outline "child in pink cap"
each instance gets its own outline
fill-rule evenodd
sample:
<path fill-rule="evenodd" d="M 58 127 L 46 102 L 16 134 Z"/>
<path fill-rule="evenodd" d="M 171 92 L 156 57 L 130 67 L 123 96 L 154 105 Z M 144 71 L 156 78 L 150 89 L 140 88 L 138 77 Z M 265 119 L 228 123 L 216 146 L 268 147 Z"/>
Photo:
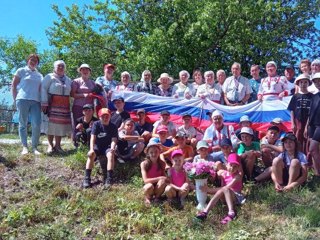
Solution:
<path fill-rule="evenodd" d="M 168 175 L 170 182 L 165 188 L 165 192 L 169 202 L 170 203 L 172 202 L 173 198 L 177 197 L 180 203 L 180 205 L 183 209 L 185 198 L 188 195 L 189 191 L 189 183 L 187 175 L 183 168 L 184 160 L 183 153 L 181 149 L 178 149 L 173 151 L 171 155 L 171 159 L 173 163 L 173 166 L 169 169 L 168 170 Z"/>
<path fill-rule="evenodd" d="M 234 207 L 235 203 L 240 204 L 244 203 L 245 199 L 241 192 L 243 187 L 242 180 L 242 176 L 240 173 L 240 159 L 238 155 L 232 152 L 228 157 L 227 170 L 219 170 L 217 174 L 221 177 L 222 183 L 222 187 L 218 188 L 208 189 L 206 185 L 201 188 L 202 191 L 206 191 L 209 193 L 213 193 L 214 195 L 205 209 L 196 216 L 197 219 L 204 220 L 206 219 L 209 211 L 216 205 L 219 200 L 225 200 L 228 208 L 228 214 L 221 220 L 221 224 L 226 224 L 231 221 L 236 217 L 236 213 Z"/>

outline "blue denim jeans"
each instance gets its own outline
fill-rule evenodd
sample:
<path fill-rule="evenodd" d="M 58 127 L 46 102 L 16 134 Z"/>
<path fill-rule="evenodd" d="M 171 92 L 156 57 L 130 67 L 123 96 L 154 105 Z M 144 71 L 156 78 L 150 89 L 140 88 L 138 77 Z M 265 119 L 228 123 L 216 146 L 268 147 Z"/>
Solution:
<path fill-rule="evenodd" d="M 38 146 L 39 142 L 40 133 L 41 117 L 41 107 L 40 102 L 39 102 L 32 100 L 28 100 L 20 99 L 16 101 L 17 111 L 18 109 L 19 125 L 19 134 L 21 142 L 24 147 L 27 147 L 27 130 L 29 115 L 30 117 L 31 124 L 32 130 L 32 148 L 36 148 Z"/>

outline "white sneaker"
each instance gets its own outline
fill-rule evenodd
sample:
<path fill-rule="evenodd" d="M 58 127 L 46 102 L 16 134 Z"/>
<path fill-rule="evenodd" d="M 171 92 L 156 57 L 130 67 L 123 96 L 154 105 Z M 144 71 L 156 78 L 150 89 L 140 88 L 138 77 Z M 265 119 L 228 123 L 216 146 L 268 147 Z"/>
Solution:
<path fill-rule="evenodd" d="M 42 154 L 35 148 L 34 148 L 32 152 L 33 152 L 33 154 L 38 156 Z"/>
<path fill-rule="evenodd" d="M 28 148 L 27 147 L 23 147 L 23 149 L 21 153 L 21 155 L 25 155 L 29 153 Z"/>

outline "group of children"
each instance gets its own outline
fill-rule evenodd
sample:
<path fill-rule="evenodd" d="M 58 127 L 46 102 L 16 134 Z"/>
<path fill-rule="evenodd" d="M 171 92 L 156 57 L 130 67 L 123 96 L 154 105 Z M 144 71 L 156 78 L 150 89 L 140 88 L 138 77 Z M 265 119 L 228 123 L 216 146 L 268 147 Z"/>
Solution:
<path fill-rule="evenodd" d="M 118 111 L 112 113 L 104 107 L 98 112 L 99 120 L 92 124 L 90 147 L 83 185 L 86 188 L 91 186 L 90 174 L 95 159 L 99 160 L 104 178 L 105 187 L 109 188 L 113 181 L 113 171 L 116 157 L 120 160 L 134 160 L 143 153 L 147 155 L 140 165 L 144 188 L 145 204 L 149 205 L 153 202 L 158 202 L 160 197 L 165 194 L 169 202 L 176 200 L 183 206 L 187 195 L 195 187 L 183 168 L 184 162 L 214 161 L 217 179 L 221 182 L 217 187 L 211 189 L 206 186 L 201 188 L 203 191 L 214 194 L 206 208 L 197 214 L 197 218 L 202 220 L 206 218 L 210 209 L 214 207 L 219 200 L 224 200 L 228 207 L 228 214 L 220 221 L 224 225 L 236 217 L 235 204 L 244 202 L 244 198 L 241 192 L 244 180 L 256 182 L 264 181 L 271 178 L 277 191 L 287 191 L 304 183 L 307 179 L 308 165 L 306 147 L 298 138 L 306 134 L 305 128 L 309 125 L 310 154 L 313 158 L 313 166 L 315 170 L 315 175 L 320 176 L 319 158 L 320 126 L 319 93 L 311 96 L 310 102 L 306 100 L 310 98 L 304 88 L 311 83 L 305 76 L 296 78 L 296 84 L 300 90 L 291 100 L 296 102 L 292 111 L 293 130 L 298 130 L 294 133 L 284 132 L 282 136 L 281 119 L 274 119 L 268 127 L 265 135 L 261 139 L 260 143 L 256 141 L 259 134 L 251 128 L 250 118 L 246 116 L 241 117 L 239 131 L 234 132 L 232 126 L 228 126 L 223 123 L 223 114 L 216 110 L 211 116 L 212 124 L 206 131 L 202 140 L 197 141 L 197 131 L 191 124 L 191 117 L 188 113 L 182 116 L 184 124 L 177 129 L 170 120 L 170 113 L 166 111 L 161 112 L 161 119 L 154 124 L 153 129 L 145 120 L 145 110 L 139 109 L 137 113 L 138 122 L 134 121 L 125 114 L 123 109 L 124 101 L 118 98 L 113 101 Z M 315 74 L 312 79 L 316 87 L 320 90 L 320 74 Z M 255 170 L 259 158 L 265 170 L 258 174 Z M 307 109 L 312 114 L 306 113 Z M 195 149 L 198 155 L 194 154 Z M 289 109 L 293 106 L 289 104 Z M 114 124 L 112 118 L 116 120 Z"/>

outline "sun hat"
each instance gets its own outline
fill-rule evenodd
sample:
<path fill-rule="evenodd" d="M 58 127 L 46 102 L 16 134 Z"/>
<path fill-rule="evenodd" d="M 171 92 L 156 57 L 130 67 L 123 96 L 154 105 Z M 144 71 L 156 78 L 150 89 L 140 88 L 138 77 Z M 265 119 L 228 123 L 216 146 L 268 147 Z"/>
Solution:
<path fill-rule="evenodd" d="M 85 104 L 83 107 L 83 111 L 85 109 L 89 109 L 93 110 L 94 108 L 92 104 Z"/>
<path fill-rule="evenodd" d="M 308 80 L 309 83 L 309 87 L 312 83 L 311 79 L 310 81 L 310 76 L 305 74 L 302 74 L 300 75 L 295 79 L 294 84 L 297 85 L 298 85 L 300 80 Z"/>
<path fill-rule="evenodd" d="M 220 142 L 219 146 L 221 147 L 226 146 L 231 146 L 232 148 L 232 143 L 230 139 L 228 138 L 223 138 Z"/>
<path fill-rule="evenodd" d="M 207 148 L 208 150 L 209 146 L 208 142 L 204 141 L 206 140 L 202 140 L 198 142 L 196 146 L 196 149 L 199 150 L 201 148 Z"/>
<path fill-rule="evenodd" d="M 173 78 L 171 77 L 170 76 L 168 73 L 162 73 L 158 79 L 157 80 L 158 83 L 161 83 L 161 79 L 164 78 L 168 78 L 169 79 L 169 83 L 170 85 L 173 81 Z"/>
<path fill-rule="evenodd" d="M 179 155 L 183 156 L 183 151 L 181 149 L 177 149 L 173 151 L 171 155 L 171 159 L 172 159 L 176 156 Z"/>
<path fill-rule="evenodd" d="M 240 123 L 243 122 L 245 122 L 246 121 L 251 123 L 251 121 L 249 117 L 250 116 L 244 115 L 240 118 Z"/>
<path fill-rule="evenodd" d="M 254 136 L 253 131 L 250 127 L 242 127 L 241 130 L 240 135 L 244 133 L 248 134 L 252 136 Z"/>
<path fill-rule="evenodd" d="M 108 114 L 106 115 L 111 115 L 111 114 L 110 110 L 106 108 L 103 108 L 99 110 L 98 115 L 100 117 L 103 115 Z"/>
<path fill-rule="evenodd" d="M 320 72 L 316 73 L 312 76 L 312 81 L 314 81 L 316 79 L 320 79 Z"/>
<path fill-rule="evenodd" d="M 91 67 L 87 64 L 81 64 L 81 66 L 76 70 L 79 72 L 79 74 L 82 68 L 86 68 L 90 70 L 91 71 L 92 71 Z"/>
<path fill-rule="evenodd" d="M 239 166 L 240 164 L 240 157 L 235 153 L 231 153 L 228 157 L 227 162 L 231 164 L 235 164 Z"/>
<path fill-rule="evenodd" d="M 271 122 L 271 124 L 280 124 L 284 121 L 280 118 L 274 118 Z"/>
<path fill-rule="evenodd" d="M 157 133 L 164 132 L 168 132 L 168 130 L 167 126 L 162 125 L 157 128 Z"/>
<path fill-rule="evenodd" d="M 145 149 L 144 152 L 147 153 L 148 149 L 151 147 L 155 146 L 159 148 L 160 151 L 161 149 L 161 144 L 153 140 L 150 140 Z"/>
<path fill-rule="evenodd" d="M 276 65 L 275 61 L 270 61 L 268 62 L 267 62 L 266 66 L 270 65 L 274 65 L 277 69 L 277 63 Z"/>

